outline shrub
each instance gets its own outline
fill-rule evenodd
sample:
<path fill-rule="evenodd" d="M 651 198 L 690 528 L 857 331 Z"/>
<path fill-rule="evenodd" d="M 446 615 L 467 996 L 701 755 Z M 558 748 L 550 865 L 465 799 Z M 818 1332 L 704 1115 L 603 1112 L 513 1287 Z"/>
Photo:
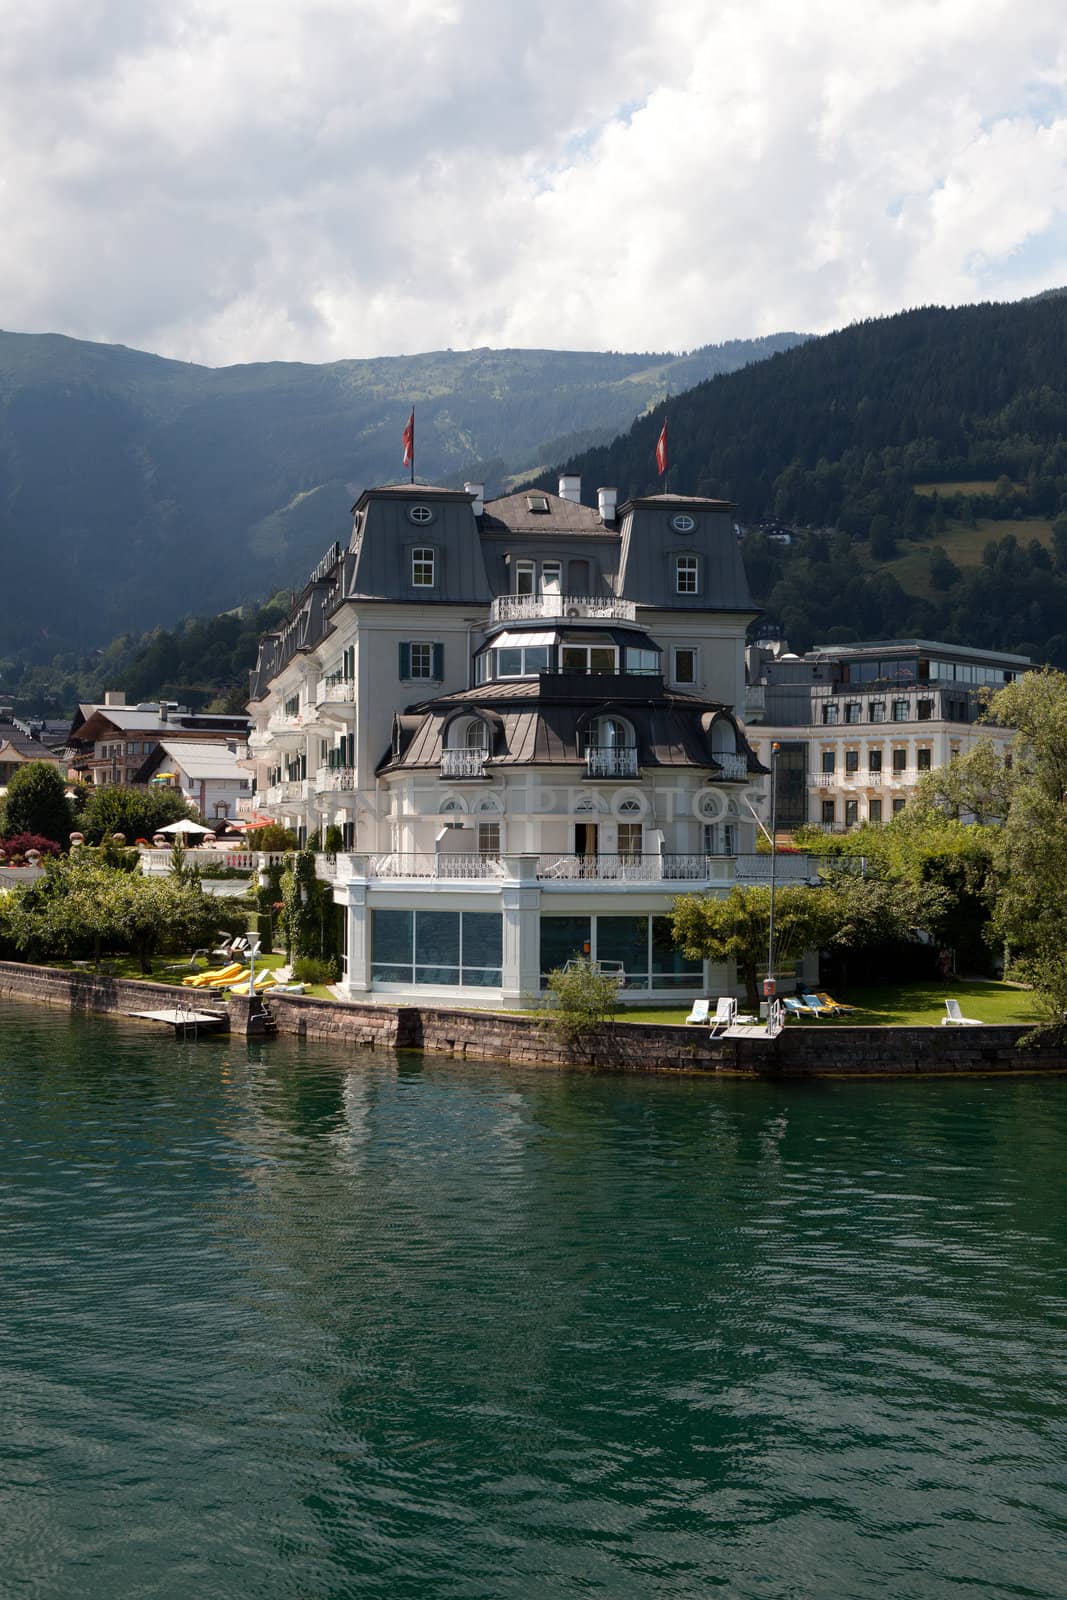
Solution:
<path fill-rule="evenodd" d="M 297 848 L 297 838 L 295 832 L 276 823 L 271 823 L 254 830 L 250 830 L 245 834 L 253 850 L 264 852 L 279 852 L 292 851 Z"/>
<path fill-rule="evenodd" d="M 309 956 L 302 956 L 293 961 L 293 977 L 298 982 L 313 984 L 334 984 L 340 980 L 340 964 L 336 959 L 326 960 Z"/>
<path fill-rule="evenodd" d="M 41 835 L 30 833 L 22 833 L 0 840 L 0 847 L 4 852 L 9 865 L 22 864 L 28 851 L 36 850 L 43 856 L 59 856 L 61 847 L 56 842 Z"/>
<path fill-rule="evenodd" d="M 567 963 L 565 968 L 555 969 L 548 975 L 549 1007 L 541 1019 L 543 1025 L 550 1029 L 568 1052 L 572 1053 L 582 1046 L 590 1032 L 612 1017 L 619 1008 L 618 982 L 616 976 L 601 973 L 598 967 L 585 956 Z"/>

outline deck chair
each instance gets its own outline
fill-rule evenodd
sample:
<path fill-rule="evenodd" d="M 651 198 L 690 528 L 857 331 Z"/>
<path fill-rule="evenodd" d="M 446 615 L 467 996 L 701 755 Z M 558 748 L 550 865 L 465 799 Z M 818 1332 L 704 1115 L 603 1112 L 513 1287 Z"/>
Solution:
<path fill-rule="evenodd" d="M 833 1012 L 848 1013 L 856 1012 L 861 1008 L 837 1001 L 826 992 L 816 991 L 814 997 Z"/>
<path fill-rule="evenodd" d="M 977 1019 L 971 1019 L 962 1015 L 958 1001 L 954 999 L 946 999 L 945 1004 L 947 1015 L 941 1019 L 942 1025 L 971 1026 L 980 1026 L 983 1024 Z"/>
<path fill-rule="evenodd" d="M 801 1019 L 814 1014 L 811 1009 L 795 997 L 782 997 L 781 1002 L 787 1019 L 792 1016 Z"/>
<path fill-rule="evenodd" d="M 686 1024 L 705 1024 L 709 1023 L 710 999 L 695 999 L 691 1011 L 684 1020 Z"/>
<path fill-rule="evenodd" d="M 819 1019 L 833 1016 L 834 1008 L 825 1004 L 817 995 L 804 993 L 801 997 L 802 1003 Z"/>
<path fill-rule="evenodd" d="M 712 1025 L 711 1031 L 713 1036 L 717 1035 L 720 1031 L 724 1031 L 733 1024 L 737 1011 L 737 1000 L 733 997 L 721 997 L 717 1000 L 715 1016 L 711 1019 Z"/>

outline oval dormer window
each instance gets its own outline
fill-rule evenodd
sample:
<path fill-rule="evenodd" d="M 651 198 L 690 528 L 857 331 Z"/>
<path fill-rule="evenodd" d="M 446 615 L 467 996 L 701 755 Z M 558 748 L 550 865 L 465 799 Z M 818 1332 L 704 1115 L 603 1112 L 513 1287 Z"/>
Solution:
<path fill-rule="evenodd" d="M 692 515 L 683 512 L 675 515 L 671 520 L 671 526 L 676 532 L 686 534 L 693 532 L 696 525 L 695 519 Z"/>
<path fill-rule="evenodd" d="M 426 525 L 433 521 L 434 515 L 433 509 L 428 505 L 419 503 L 409 508 L 408 514 L 409 520 L 418 525 Z"/>

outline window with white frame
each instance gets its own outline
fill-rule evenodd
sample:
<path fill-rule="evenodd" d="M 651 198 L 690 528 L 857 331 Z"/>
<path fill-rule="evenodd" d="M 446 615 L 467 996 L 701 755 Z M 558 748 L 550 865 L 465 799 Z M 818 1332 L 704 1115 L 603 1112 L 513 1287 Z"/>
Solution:
<path fill-rule="evenodd" d="M 562 588 L 562 563 L 558 560 L 546 560 L 541 563 L 541 592 L 546 595 L 560 595 Z"/>
<path fill-rule="evenodd" d="M 436 580 L 436 552 L 433 547 L 419 546 L 412 549 L 411 560 L 412 585 L 416 587 L 434 587 Z"/>
<path fill-rule="evenodd" d="M 682 555 L 675 557 L 675 574 L 676 592 L 680 594 L 697 594 L 699 590 L 699 565 L 697 555 Z"/>
<path fill-rule="evenodd" d="M 485 855 L 498 855 L 501 847 L 501 831 L 499 822 L 479 822 L 477 826 L 477 848 L 479 853 Z"/>
<path fill-rule="evenodd" d="M 535 592 L 536 584 L 536 565 L 534 561 L 525 559 L 514 562 L 514 591 L 516 595 L 532 596 Z"/>
<path fill-rule="evenodd" d="M 412 679 L 430 679 L 432 675 L 433 657 L 433 650 L 432 643 L 421 641 L 413 641 L 410 646 L 410 663 L 409 674 Z"/>

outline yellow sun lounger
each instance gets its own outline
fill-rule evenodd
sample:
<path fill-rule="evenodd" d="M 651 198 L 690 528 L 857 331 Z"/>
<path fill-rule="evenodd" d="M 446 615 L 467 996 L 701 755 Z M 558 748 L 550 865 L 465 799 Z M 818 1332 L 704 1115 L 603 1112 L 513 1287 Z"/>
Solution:
<path fill-rule="evenodd" d="M 215 989 L 230 988 L 235 984 L 248 980 L 250 972 L 249 966 L 239 967 L 230 977 L 216 978 L 206 986 Z"/>
<path fill-rule="evenodd" d="M 184 986 L 195 988 L 203 988 L 218 981 L 234 977 L 243 969 L 243 962 L 232 962 L 223 967 L 210 970 L 182 980 Z"/>

